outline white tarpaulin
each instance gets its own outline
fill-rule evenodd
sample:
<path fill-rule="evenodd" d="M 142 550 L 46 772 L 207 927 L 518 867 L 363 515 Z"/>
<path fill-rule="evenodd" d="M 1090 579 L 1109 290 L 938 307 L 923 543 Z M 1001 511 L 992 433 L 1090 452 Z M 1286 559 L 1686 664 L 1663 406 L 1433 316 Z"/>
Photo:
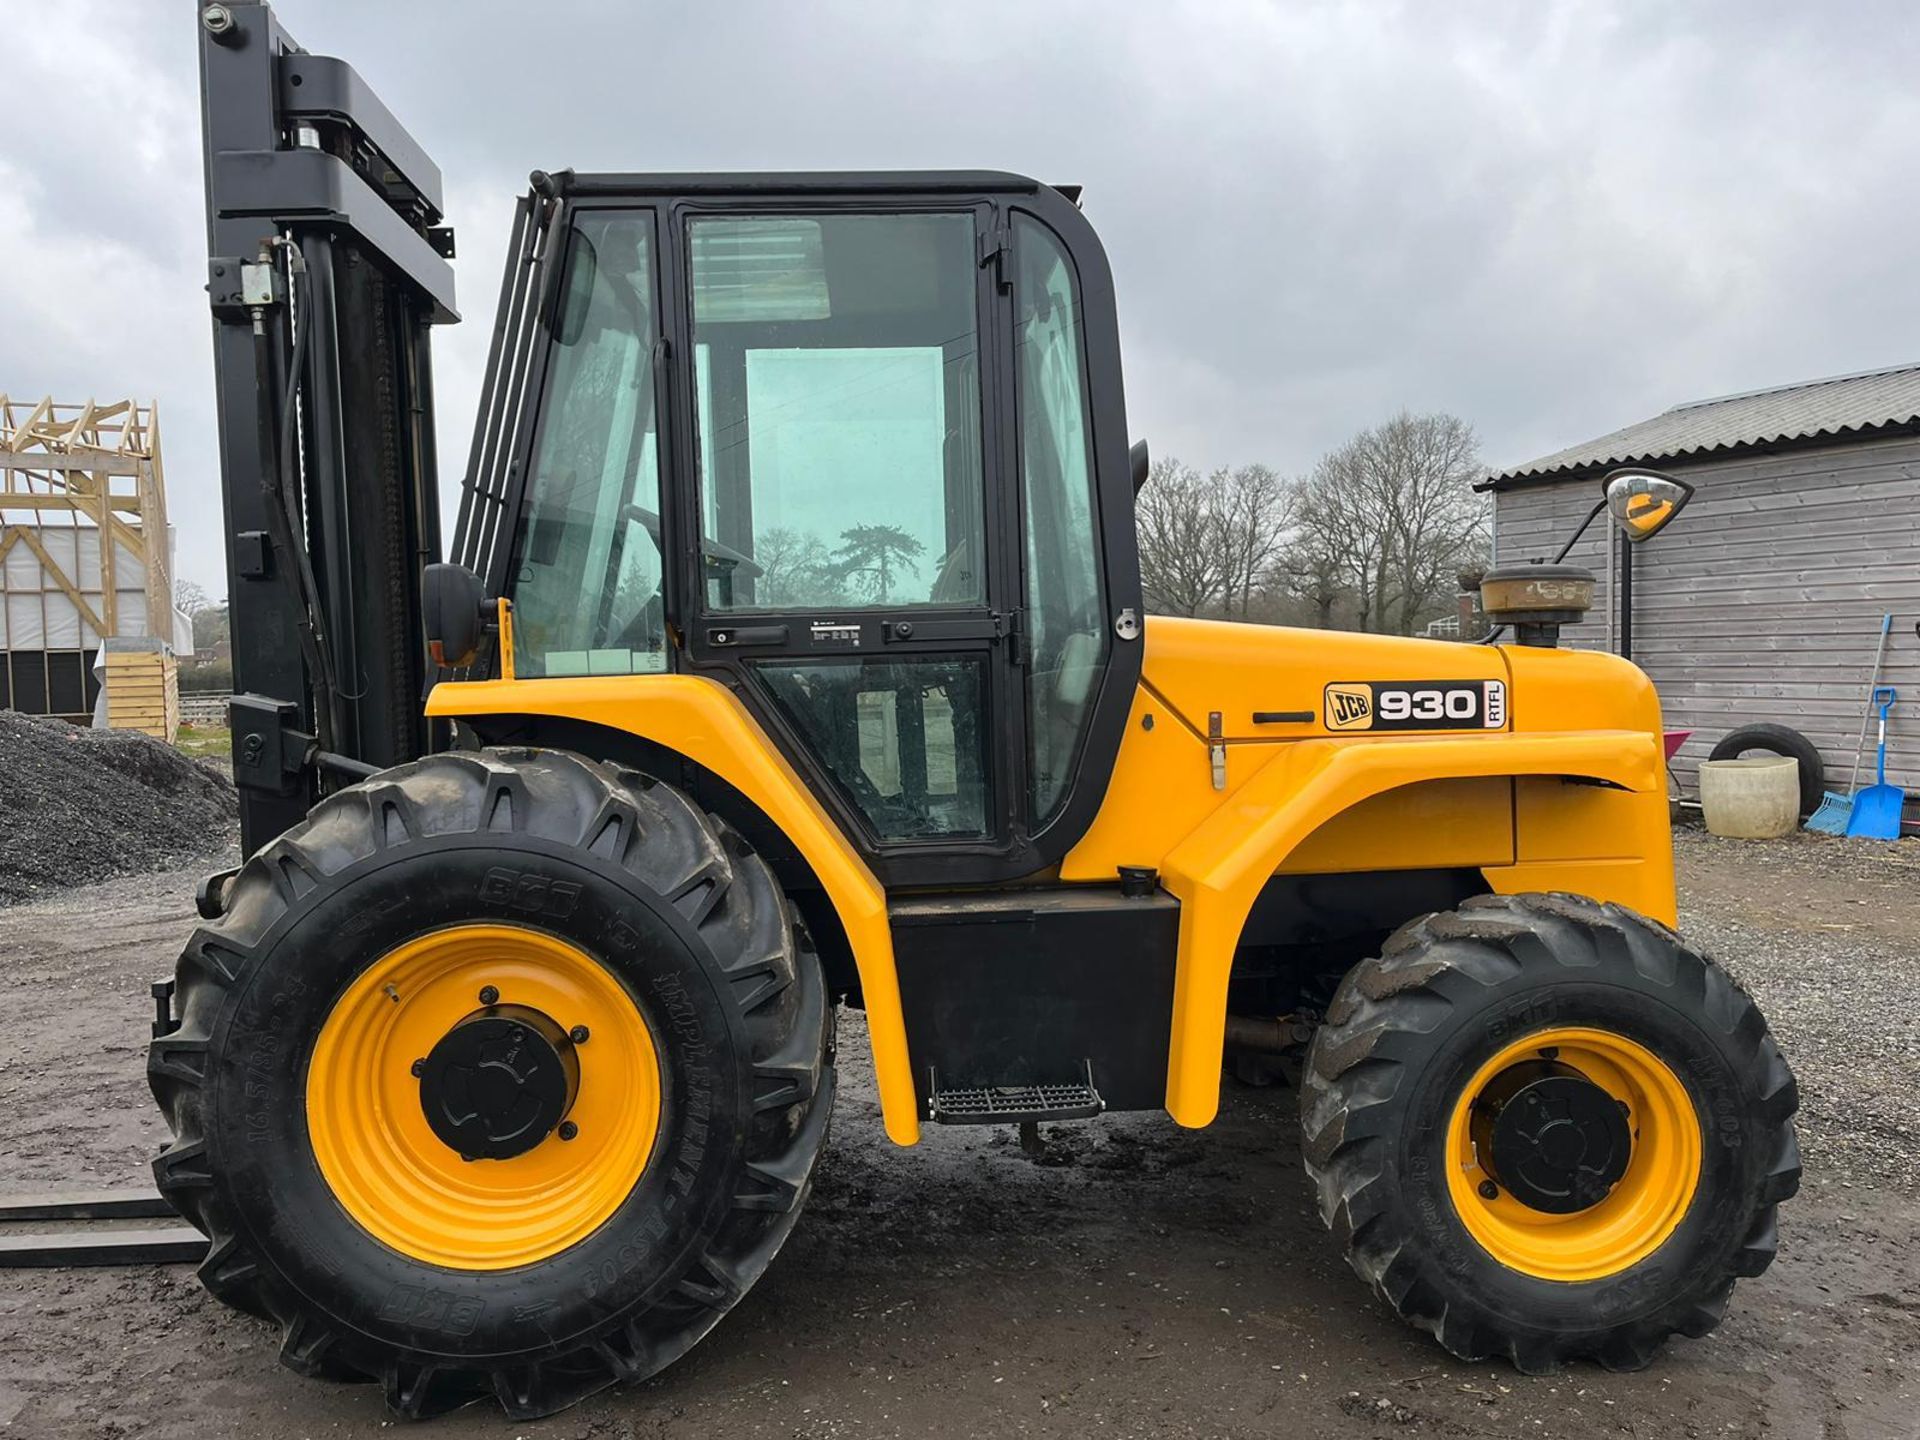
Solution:
<path fill-rule="evenodd" d="M 18 539 L 0 560 L 0 650 L 83 650 L 96 648 L 101 637 L 31 544 Z M 34 526 L 28 531 L 96 617 L 105 617 L 106 607 L 103 593 L 100 532 L 90 526 Z M 115 634 L 137 637 L 151 633 L 145 595 L 145 566 L 125 545 L 116 541 L 114 560 L 116 615 Z M 171 614 L 161 629 L 164 636 L 178 647 L 179 626 Z"/>

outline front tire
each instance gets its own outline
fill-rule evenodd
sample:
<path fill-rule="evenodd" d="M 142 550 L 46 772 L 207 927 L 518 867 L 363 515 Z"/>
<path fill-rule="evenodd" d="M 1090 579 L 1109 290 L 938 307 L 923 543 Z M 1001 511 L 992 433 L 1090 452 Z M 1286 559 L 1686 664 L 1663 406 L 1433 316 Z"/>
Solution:
<path fill-rule="evenodd" d="M 1672 1332 L 1701 1336 L 1718 1324 L 1737 1278 L 1761 1274 L 1776 1252 L 1775 1206 L 1798 1188 L 1794 1081 L 1753 1001 L 1721 971 L 1666 930 L 1624 909 L 1569 895 L 1489 896 L 1410 923 L 1346 977 L 1312 1046 L 1302 1088 L 1303 1152 L 1324 1218 L 1356 1271 L 1401 1315 L 1462 1359 L 1505 1358 L 1527 1373 L 1546 1372 L 1577 1356 L 1626 1370 L 1645 1365 Z"/>
<path fill-rule="evenodd" d="M 550 1414 L 617 1380 L 643 1380 L 677 1359 L 714 1325 L 773 1260 L 807 1195 L 833 1103 L 831 1012 L 822 975 L 764 861 L 677 791 L 634 772 L 552 751 L 492 750 L 427 757 L 328 798 L 302 823 L 251 858 L 227 887 L 225 915 L 193 935 L 177 968 L 178 1029 L 152 1043 L 148 1074 L 174 1137 L 154 1165 L 160 1191 L 213 1242 L 199 1276 L 216 1297 L 280 1325 L 283 1361 L 306 1375 L 379 1381 L 394 1412 L 418 1418 L 492 1395 L 516 1419 Z M 502 1056 L 548 1082 L 562 1059 L 566 1086 L 510 1092 L 473 1128 L 482 1071 L 498 1077 Z"/>

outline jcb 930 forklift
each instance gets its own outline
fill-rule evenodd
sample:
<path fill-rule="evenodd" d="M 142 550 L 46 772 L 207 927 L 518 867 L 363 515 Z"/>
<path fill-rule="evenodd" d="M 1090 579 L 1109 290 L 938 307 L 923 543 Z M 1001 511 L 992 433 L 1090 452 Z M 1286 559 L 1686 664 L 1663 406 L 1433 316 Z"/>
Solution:
<path fill-rule="evenodd" d="M 148 1068 L 174 1138 L 154 1166 L 162 1191 L 212 1239 L 201 1277 L 215 1296 L 280 1325 L 285 1362 L 310 1375 L 375 1380 L 406 1417 L 493 1397 L 513 1416 L 536 1416 L 673 1363 L 717 1322 L 773 1260 L 805 1201 L 834 1106 L 836 1006 L 863 1010 L 886 1133 L 910 1146 L 928 1125 L 1040 1123 L 1162 1107 L 1183 1127 L 1215 1118 L 1227 1029 L 1313 1033 L 1300 1084 L 1304 1163 L 1335 1241 L 1382 1299 L 1458 1356 L 1641 1366 L 1673 1331 L 1700 1336 L 1775 1252 L 1775 1205 L 1797 1187 L 1793 1080 L 1752 1000 L 1678 935 L 1658 699 L 1631 664 L 1553 643 L 1592 581 L 1554 566 L 1496 573 L 1487 594 L 1518 643 L 1477 645 L 1144 617 L 1132 523 L 1145 452 L 1128 445 L 1111 273 L 1074 190 L 1003 174 L 537 174 L 518 207 L 451 559 L 439 560 L 428 331 L 455 316 L 437 169 L 349 66 L 296 47 L 263 3 L 198 9 L 245 864 L 207 882 Z M 1674 517 L 1686 487 L 1638 472 L 1595 499 L 1637 538 Z"/>

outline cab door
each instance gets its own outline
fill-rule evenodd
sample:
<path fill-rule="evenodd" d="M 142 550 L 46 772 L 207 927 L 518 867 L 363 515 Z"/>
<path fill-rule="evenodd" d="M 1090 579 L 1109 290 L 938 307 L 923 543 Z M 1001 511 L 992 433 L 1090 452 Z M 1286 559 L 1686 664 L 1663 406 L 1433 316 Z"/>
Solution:
<path fill-rule="evenodd" d="M 892 876 L 996 870 L 1019 843 L 1023 744 L 1014 566 L 1006 563 L 1005 537 L 1012 521 L 991 436 L 1000 430 L 997 292 L 979 257 L 989 207 L 971 203 L 932 208 L 686 203 L 675 210 L 683 374 L 690 390 L 690 463 L 681 466 L 686 655 L 735 686 L 848 829 Z"/>

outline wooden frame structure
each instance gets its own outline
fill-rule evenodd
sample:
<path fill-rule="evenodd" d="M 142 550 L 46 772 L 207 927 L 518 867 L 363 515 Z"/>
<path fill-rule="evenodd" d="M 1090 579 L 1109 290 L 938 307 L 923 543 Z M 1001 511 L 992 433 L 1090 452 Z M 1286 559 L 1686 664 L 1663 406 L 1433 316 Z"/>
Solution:
<path fill-rule="evenodd" d="M 38 691 L 50 701 L 56 689 L 52 656 L 95 651 L 107 640 L 145 633 L 162 643 L 152 651 L 157 663 L 171 666 L 172 584 L 157 405 L 133 402 L 62 404 L 47 398 L 27 402 L 0 393 L 0 603 L 0 650 L 10 667 L 39 660 Z M 17 545 L 32 552 L 38 568 L 39 632 L 35 646 L 20 646 L 15 623 L 20 587 L 7 581 L 5 563 Z M 49 645 L 56 628 L 48 605 L 53 596 L 71 608 L 80 625 L 74 645 Z M 125 614 L 123 579 L 130 563 L 141 571 L 142 614 Z M 82 548 L 98 546 L 98 577 L 83 571 Z M 171 729 L 163 715 L 133 720 L 139 729 Z M 17 704 L 22 688 L 9 667 L 6 704 Z M 49 703 L 46 711 L 77 719 L 83 717 Z M 56 546 L 47 542 L 62 531 L 72 535 Z"/>

